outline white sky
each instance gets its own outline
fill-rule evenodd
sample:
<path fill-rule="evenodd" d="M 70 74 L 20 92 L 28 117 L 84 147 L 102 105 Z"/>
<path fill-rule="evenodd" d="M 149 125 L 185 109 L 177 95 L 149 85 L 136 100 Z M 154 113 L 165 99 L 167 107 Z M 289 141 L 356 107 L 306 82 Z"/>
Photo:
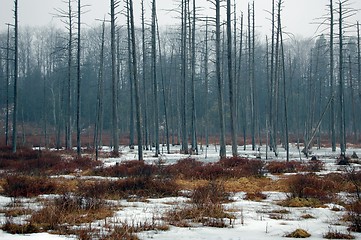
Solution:
<path fill-rule="evenodd" d="M 283 25 L 286 31 L 292 33 L 297 36 L 309 37 L 314 35 L 317 25 L 312 23 L 316 19 L 326 14 L 329 0 L 284 0 L 284 7 L 282 15 L 283 19 Z M 55 8 L 59 8 L 66 9 L 66 4 L 61 0 L 19 0 L 19 21 L 22 26 L 40 26 L 47 25 L 51 23 L 61 26 L 60 20 L 51 15 L 56 13 Z M 89 11 L 83 17 L 83 22 L 90 26 L 96 24 L 95 19 L 102 19 L 107 16 L 110 0 L 82 0 L 83 4 L 92 5 L 86 9 Z M 263 34 L 268 34 L 270 27 L 270 21 L 266 19 L 270 16 L 266 11 L 271 11 L 271 0 L 255 0 L 256 16 L 256 23 L 258 30 Z M 171 13 L 165 10 L 175 9 L 179 1 L 175 0 L 157 0 L 158 16 L 160 24 L 177 24 L 180 22 L 174 17 L 178 15 L 175 12 Z M 13 21 L 12 16 L 13 0 L 0 0 L 0 31 L 6 28 L 5 24 Z M 210 9 L 210 6 L 207 0 L 196 0 L 197 6 L 204 8 L 203 15 L 214 15 L 214 11 Z M 246 15 L 247 11 L 247 4 L 252 1 L 242 0 L 236 0 L 237 4 L 237 11 L 243 11 Z M 137 13 L 136 25 L 140 23 L 140 0 L 134 0 L 134 8 Z M 361 0 L 349 0 L 354 8 L 361 9 Z M 151 0 L 145 0 L 147 14 L 148 20 L 150 17 L 150 4 Z M 352 20 L 352 22 L 361 21 L 361 13 L 358 13 Z M 121 2 L 121 10 L 124 4 Z M 119 21 L 123 21 L 121 17 Z"/>

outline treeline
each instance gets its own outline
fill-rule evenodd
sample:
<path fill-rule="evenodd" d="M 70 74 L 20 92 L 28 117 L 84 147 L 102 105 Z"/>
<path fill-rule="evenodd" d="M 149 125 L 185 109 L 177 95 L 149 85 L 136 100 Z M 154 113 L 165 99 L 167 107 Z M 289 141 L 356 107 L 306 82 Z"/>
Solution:
<path fill-rule="evenodd" d="M 0 75 L 1 136 L 10 145 L 14 101 L 14 74 L 18 77 L 17 87 L 18 93 L 17 123 L 19 127 L 18 137 L 25 144 L 27 135 L 35 132 L 42 137 L 30 144 L 52 147 L 73 147 L 81 142 L 73 143 L 77 132 L 83 143 L 96 148 L 102 144 L 116 146 L 117 138 L 111 137 L 114 132 L 119 136 L 127 136 L 125 144 L 133 146 L 141 141 L 143 149 L 155 147 L 159 154 L 159 145 L 182 144 L 182 152 L 189 153 L 188 144 L 192 153 L 196 153 L 200 142 L 207 144 L 211 142 L 242 145 L 251 142 L 253 150 L 260 144 L 268 144 L 277 155 L 277 145 L 281 144 L 288 149 L 288 142 L 330 144 L 335 151 L 336 143 L 341 143 L 341 151 L 345 152 L 346 142 L 359 143 L 361 115 L 357 113 L 361 106 L 361 76 L 360 31 L 358 23 L 348 23 L 348 17 L 354 13 L 347 1 L 330 1 L 330 11 L 321 20 L 324 31 L 315 39 L 302 39 L 283 32 L 282 11 L 282 1 L 273 1 L 273 7 L 270 11 L 270 36 L 265 37 L 256 31 L 256 17 L 254 13 L 254 4 L 250 3 L 246 14 L 231 11 L 235 7 L 217 0 L 212 2 L 218 11 L 214 16 L 199 17 L 196 2 L 183 0 L 180 4 L 179 26 L 158 26 L 155 0 L 152 5 L 152 16 L 147 20 L 144 14 L 136 29 L 131 12 L 132 1 L 126 1 L 127 22 L 114 21 L 114 25 L 105 22 L 91 28 L 80 28 L 79 21 L 82 9 L 79 2 L 70 1 L 65 11 L 59 11 L 60 17 L 70 13 L 64 21 L 66 28 L 51 26 L 40 28 L 20 27 L 18 37 L 18 72 L 14 73 L 14 29 L 12 25 L 0 33 Z M 224 25 L 220 20 L 219 13 L 222 9 L 224 3 L 229 17 Z M 116 0 L 112 6 L 116 13 L 122 6 Z M 79 4 L 77 10 L 72 11 L 71 5 Z M 233 149 L 233 155 L 237 155 L 237 149 Z M 145 6 L 141 0 L 143 11 Z"/>

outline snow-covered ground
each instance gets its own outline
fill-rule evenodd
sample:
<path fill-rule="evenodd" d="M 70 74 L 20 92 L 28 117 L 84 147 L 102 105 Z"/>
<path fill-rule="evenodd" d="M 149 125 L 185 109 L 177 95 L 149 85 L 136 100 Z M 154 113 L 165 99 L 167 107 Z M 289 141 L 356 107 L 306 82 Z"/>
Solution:
<path fill-rule="evenodd" d="M 236 216 L 236 220 L 228 228 L 217 228 L 198 226 L 182 228 L 171 226 L 168 231 L 148 231 L 137 234 L 140 239 L 179 240 L 183 239 L 232 240 L 252 240 L 267 239 L 271 240 L 284 239 L 284 235 L 300 228 L 304 229 L 312 235 L 309 239 L 323 239 L 323 235 L 329 231 L 347 233 L 347 224 L 340 219 L 346 214 L 341 206 L 337 206 L 340 211 L 334 211 L 334 205 L 323 208 L 287 208 L 277 205 L 276 201 L 286 199 L 286 194 L 277 192 L 265 192 L 267 199 L 259 202 L 244 200 L 244 193 L 240 192 L 232 195 L 232 202 L 225 204 L 225 208 Z M 148 222 L 160 221 L 163 213 L 185 203 L 187 199 L 183 197 L 175 198 L 151 199 L 139 202 L 128 202 L 124 200 L 118 202 L 123 208 L 106 220 L 93 223 L 94 227 L 100 227 L 106 222 L 106 224 L 124 222 L 134 224 Z M 157 158 L 153 156 L 155 152 L 145 151 L 145 161 L 149 163 L 156 163 L 160 161 L 166 164 L 171 164 L 186 156 L 179 153 L 179 145 L 171 148 L 172 154 L 162 154 Z M 45 233 L 21 235 L 14 235 L 6 233 L 0 230 L 0 239 L 4 240 L 27 239 L 48 239 L 52 240 L 63 239 L 73 239 L 70 237 L 54 235 Z M 314 149 L 312 155 L 326 162 L 327 172 L 337 170 L 335 162 L 340 152 L 332 153 L 331 149 Z M 127 147 L 122 147 L 121 157 L 103 159 L 105 165 L 112 165 L 118 162 L 137 159 L 137 150 L 131 150 Z M 218 161 L 218 146 L 200 149 L 200 154 L 192 157 L 207 162 Z M 252 158 L 259 156 L 267 162 L 265 148 L 261 147 L 258 151 L 252 151 L 250 146 L 246 146 L 248 150 L 244 151 L 242 146 L 238 148 L 241 156 Z M 290 160 L 306 160 L 305 156 L 292 144 L 290 152 Z M 286 155 L 283 149 L 279 148 L 279 154 L 277 158 L 272 153 L 268 153 L 269 160 L 284 160 Z M 0 208 L 4 207 L 12 200 L 5 197 L 0 197 Z M 348 149 L 347 153 L 351 155 L 354 151 L 361 157 L 361 149 Z M 361 233 L 350 233 L 357 239 L 361 239 Z M 1 224 L 5 222 L 5 215 L 0 215 Z M 227 145 L 227 154 L 231 154 L 231 149 Z M 110 151 L 109 148 L 104 147 L 102 151 Z M 313 216 L 313 218 L 304 218 L 305 215 Z M 164 146 L 163 151 L 167 152 Z"/>

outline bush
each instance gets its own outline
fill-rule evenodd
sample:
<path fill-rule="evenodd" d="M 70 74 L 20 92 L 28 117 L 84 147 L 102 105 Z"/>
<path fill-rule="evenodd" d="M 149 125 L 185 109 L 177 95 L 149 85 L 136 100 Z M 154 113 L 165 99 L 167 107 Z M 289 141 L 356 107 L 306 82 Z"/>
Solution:
<path fill-rule="evenodd" d="M 144 163 L 146 162 L 142 161 L 132 160 L 134 161 L 126 161 L 111 167 L 95 169 L 94 172 L 95 175 L 107 176 L 112 177 L 149 177 L 155 174 L 156 172 L 156 167 L 151 165 L 146 164 Z"/>
<path fill-rule="evenodd" d="M 333 197 L 333 193 L 332 193 L 334 186 L 333 182 L 328 180 L 323 179 L 319 177 L 314 174 L 296 174 L 298 175 L 291 176 L 288 180 L 289 191 L 292 198 L 312 198 L 317 199 L 324 202 L 331 200 Z"/>
<path fill-rule="evenodd" d="M 196 205 L 197 207 L 202 208 L 207 208 L 209 205 L 220 204 L 228 200 L 228 198 L 229 194 L 226 192 L 224 187 L 222 183 L 216 182 L 210 182 L 208 185 L 199 187 L 194 190 L 191 196 L 192 203 Z"/>
<path fill-rule="evenodd" d="M 227 158 L 219 160 L 219 165 L 226 170 L 225 171 L 225 176 L 233 178 L 249 177 L 253 176 L 255 177 L 259 177 L 263 176 L 264 170 L 264 163 L 260 160 L 251 159 L 236 157 L 230 157 L 232 158 Z"/>
<path fill-rule="evenodd" d="M 202 168 L 204 164 L 203 163 L 192 158 L 186 158 L 184 159 L 178 160 L 177 163 L 170 165 L 165 168 L 165 174 L 166 174 L 170 177 L 176 178 L 178 177 L 182 177 L 188 179 L 192 179 L 199 178 L 196 173 Z"/>
<path fill-rule="evenodd" d="M 263 192 L 247 192 L 245 198 L 245 200 L 258 201 L 264 200 L 267 199 L 267 195 L 262 193 Z"/>
<path fill-rule="evenodd" d="M 43 194 L 50 194 L 55 193 L 56 189 L 56 184 L 52 180 L 42 177 L 35 177 L 16 175 L 10 175 L 5 178 L 5 183 L 3 187 L 5 195 L 11 197 L 17 198 L 18 197 L 32 197 L 37 196 Z"/>
<path fill-rule="evenodd" d="M 324 234 L 323 238 L 328 239 L 355 239 L 355 237 L 349 234 L 342 233 L 337 231 L 330 231 L 325 234 Z"/>
<path fill-rule="evenodd" d="M 296 161 L 288 161 L 290 162 L 282 161 L 271 161 L 266 164 L 266 170 L 271 173 L 273 174 L 292 173 L 299 171 L 300 168 L 301 170 L 301 163 Z"/>
<path fill-rule="evenodd" d="M 361 201 L 359 200 L 347 206 L 346 208 L 348 212 L 348 219 L 351 223 L 350 227 L 349 225 L 349 230 L 356 232 L 361 232 Z"/>
<path fill-rule="evenodd" d="M 8 233 L 13 234 L 25 234 L 36 233 L 40 232 L 40 229 L 31 223 L 23 224 L 16 224 L 11 221 L 8 219 L 7 219 L 5 224 L 2 226 L 2 230 Z"/>

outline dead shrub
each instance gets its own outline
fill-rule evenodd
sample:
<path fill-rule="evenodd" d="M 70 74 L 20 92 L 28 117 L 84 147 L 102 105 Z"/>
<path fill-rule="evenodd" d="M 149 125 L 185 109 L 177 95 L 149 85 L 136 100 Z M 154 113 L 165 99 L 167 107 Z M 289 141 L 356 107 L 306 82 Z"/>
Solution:
<path fill-rule="evenodd" d="M 67 193 L 61 196 L 47 202 L 44 207 L 40 210 L 32 214 L 30 221 L 34 224 L 45 230 L 45 231 L 50 230 L 64 231 L 64 227 L 66 230 L 66 226 L 80 225 L 80 224 L 92 222 L 96 220 L 103 219 L 112 216 L 113 213 L 112 208 L 109 204 L 106 204 L 104 200 L 99 199 L 87 198 Z"/>
<path fill-rule="evenodd" d="M 179 177 L 189 179 L 199 179 L 196 173 L 196 172 L 205 164 L 192 158 L 186 158 L 184 159 L 178 160 L 176 163 L 168 166 L 164 169 L 164 172 L 167 176 L 175 178 Z"/>
<path fill-rule="evenodd" d="M 323 235 L 323 238 L 328 239 L 355 239 L 355 237 L 350 234 L 346 233 L 342 233 L 338 231 L 330 231 Z"/>
<path fill-rule="evenodd" d="M 17 153 L 13 153 L 6 148 L 7 150 L 3 152 L 0 151 L 0 169 L 9 170 L 18 173 L 33 175 L 42 175 L 61 174 L 65 174 L 72 173 L 76 170 L 87 170 L 99 165 L 101 163 L 91 159 L 87 157 L 76 157 L 62 158 L 59 152 L 55 152 L 43 150 L 35 150 L 28 148 L 20 148 Z"/>
<path fill-rule="evenodd" d="M 116 240 L 120 239 L 125 240 L 138 240 L 140 239 L 136 236 L 131 227 L 125 224 L 122 224 L 122 226 L 116 226 L 112 232 L 108 235 L 101 238 L 99 239 L 104 240 Z"/>
<path fill-rule="evenodd" d="M 5 178 L 5 182 L 3 186 L 3 193 L 7 196 L 16 198 L 19 197 L 32 197 L 37 196 L 43 194 L 50 194 L 55 193 L 56 189 L 56 184 L 50 179 L 43 177 L 36 177 L 17 175 L 10 175 Z"/>
<path fill-rule="evenodd" d="M 12 222 L 11 220 L 7 219 L 5 223 L 1 228 L 4 231 L 11 234 L 25 234 L 36 233 L 40 232 L 40 229 L 36 226 L 31 223 L 23 224 L 17 224 Z"/>
<path fill-rule="evenodd" d="M 312 160 L 311 158 L 311 160 L 307 162 L 304 164 L 303 165 L 301 170 L 305 172 L 319 172 L 324 169 L 325 164 L 323 163 L 325 162 L 315 159 L 317 160 Z"/>
<path fill-rule="evenodd" d="M 127 198 L 135 195 L 141 197 L 158 197 L 175 196 L 178 194 L 179 188 L 174 180 L 162 179 L 155 179 L 143 177 L 134 177 L 130 178 L 120 179 L 116 181 L 98 181 L 90 183 L 84 184 L 83 187 L 78 189 L 79 193 L 84 195 L 89 196 L 95 195 L 99 197 L 112 198 Z"/>
<path fill-rule="evenodd" d="M 292 173 L 299 171 L 300 168 L 301 170 L 301 163 L 296 161 L 288 161 L 290 162 L 282 161 L 271 161 L 267 163 L 265 167 L 267 171 L 273 174 Z"/>
<path fill-rule="evenodd" d="M 166 213 L 165 219 L 170 222 L 171 225 L 182 227 L 186 227 L 191 226 L 191 222 L 213 227 L 226 227 L 232 224 L 232 220 L 235 219 L 235 216 L 226 212 L 222 204 L 228 200 L 228 193 L 226 192 L 222 183 L 211 181 L 208 185 L 196 187 L 193 191 L 191 197 L 191 204 L 183 207 L 179 207 L 172 210 Z"/>
<path fill-rule="evenodd" d="M 193 194 L 192 192 L 191 199 L 192 203 L 196 205 L 199 208 L 206 208 L 210 206 L 210 205 L 219 204 L 226 202 L 228 200 L 229 194 L 226 192 L 223 184 L 219 182 L 217 182 L 211 181 L 208 185 L 198 187 L 198 188 L 194 189 Z"/>
<path fill-rule="evenodd" d="M 156 167 L 152 165 L 147 164 L 143 161 L 140 161 L 135 160 L 131 161 L 126 161 L 107 168 L 99 168 L 92 171 L 96 175 L 111 177 L 149 177 L 155 174 L 156 172 Z"/>
<path fill-rule="evenodd" d="M 231 178 L 251 177 L 251 176 L 255 177 L 259 177 L 263 176 L 264 172 L 264 163 L 260 160 L 250 159 L 238 157 L 233 157 L 229 158 L 225 158 L 220 160 L 218 164 L 223 168 L 225 169 L 225 173 L 224 173 L 226 177 Z"/>
<path fill-rule="evenodd" d="M 348 215 L 347 219 L 349 220 L 351 224 L 350 223 L 349 230 L 352 231 L 357 232 L 361 232 L 361 201 L 359 200 L 347 206 L 346 207 L 347 211 L 348 211 L 347 215 Z"/>
<path fill-rule="evenodd" d="M 292 198 L 312 198 L 317 199 L 323 202 L 329 201 L 334 197 L 333 190 L 334 186 L 333 182 L 326 179 L 321 178 L 314 174 L 299 174 L 289 177 L 288 182 L 289 189 L 288 190 L 290 193 Z"/>
<path fill-rule="evenodd" d="M 267 199 L 267 195 L 262 193 L 263 192 L 247 192 L 245 198 L 243 199 L 247 200 L 256 201 L 261 201 Z"/>

